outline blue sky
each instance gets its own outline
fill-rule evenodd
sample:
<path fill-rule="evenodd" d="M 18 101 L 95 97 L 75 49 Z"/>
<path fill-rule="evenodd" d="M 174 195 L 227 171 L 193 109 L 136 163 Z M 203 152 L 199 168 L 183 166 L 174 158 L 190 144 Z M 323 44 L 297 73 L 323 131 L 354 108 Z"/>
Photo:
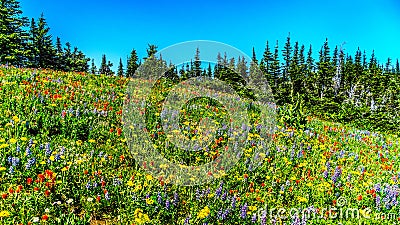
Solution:
<path fill-rule="evenodd" d="M 267 39 L 273 47 L 277 39 L 282 47 L 289 32 L 293 42 L 298 40 L 300 44 L 305 44 L 307 50 L 311 43 L 316 54 L 327 37 L 332 50 L 337 45 L 346 42 L 344 46 L 347 52 L 354 55 L 358 47 L 366 51 L 369 58 L 373 49 L 380 62 L 386 62 L 387 57 L 394 59 L 400 58 L 400 0 L 357 0 L 313 1 L 309 0 L 261 1 L 211 0 L 197 1 L 132 1 L 115 0 L 111 1 L 97 0 L 80 0 L 58 1 L 42 0 L 38 1 L 28 0 L 20 0 L 22 9 L 25 16 L 38 18 L 43 12 L 50 27 L 53 37 L 60 36 L 63 43 L 67 41 L 81 49 L 89 58 L 95 58 L 96 64 L 100 63 L 102 54 L 106 54 L 108 59 L 112 61 L 115 69 L 121 57 L 125 66 L 127 57 L 133 47 L 137 50 L 140 57 L 145 57 L 147 43 L 156 44 L 161 49 L 180 42 L 194 40 L 210 40 L 222 42 L 234 46 L 251 56 L 252 47 L 256 48 L 257 58 L 261 57 Z"/>

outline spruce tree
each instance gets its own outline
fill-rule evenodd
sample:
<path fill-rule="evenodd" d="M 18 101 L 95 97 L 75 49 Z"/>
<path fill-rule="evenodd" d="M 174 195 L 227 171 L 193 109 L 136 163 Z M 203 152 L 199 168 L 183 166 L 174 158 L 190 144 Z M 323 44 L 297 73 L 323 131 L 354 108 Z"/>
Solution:
<path fill-rule="evenodd" d="M 97 74 L 97 68 L 95 64 L 95 60 L 93 59 L 92 58 L 91 65 L 91 69 L 90 70 L 91 74 Z"/>
<path fill-rule="evenodd" d="M 138 58 L 137 54 L 135 49 L 132 49 L 130 56 L 128 57 L 127 64 L 126 77 L 133 77 L 138 67 L 139 67 Z"/>
<path fill-rule="evenodd" d="M 196 48 L 196 51 L 194 59 L 193 68 L 194 76 L 196 77 L 201 75 L 201 65 L 200 56 L 200 52 L 199 48 Z"/>
<path fill-rule="evenodd" d="M 20 4 L 18 0 L 2 0 L 0 3 L 0 56 L 0 64 L 4 64 L 8 63 L 12 65 L 19 66 L 24 66 L 27 62 L 29 53 L 29 49 L 27 45 L 28 35 L 24 28 L 28 24 L 28 19 L 22 16 L 22 11 L 20 8 Z"/>
<path fill-rule="evenodd" d="M 38 60 L 37 63 L 37 67 L 42 68 L 53 68 L 56 63 L 56 50 L 53 45 L 51 33 L 50 35 L 49 32 L 50 28 L 48 26 L 43 14 L 42 13 L 38 21 L 36 33 L 34 41 L 34 45 L 37 50 L 37 56 Z"/>
<path fill-rule="evenodd" d="M 117 74 L 119 77 L 123 77 L 124 75 L 124 71 L 121 57 L 120 59 L 118 69 Z"/>

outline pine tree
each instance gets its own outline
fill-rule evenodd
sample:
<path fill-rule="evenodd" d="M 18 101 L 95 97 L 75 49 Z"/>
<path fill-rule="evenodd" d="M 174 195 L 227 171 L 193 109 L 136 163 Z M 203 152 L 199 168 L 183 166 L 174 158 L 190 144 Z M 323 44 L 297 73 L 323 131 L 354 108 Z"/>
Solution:
<path fill-rule="evenodd" d="M 391 66 L 392 61 L 391 58 L 388 58 L 386 63 L 385 66 L 385 71 L 386 73 L 390 73 L 391 72 L 391 68 L 392 64 Z"/>
<path fill-rule="evenodd" d="M 212 71 L 211 64 L 209 63 L 207 71 L 207 77 L 211 78 L 212 76 Z"/>
<path fill-rule="evenodd" d="M 139 66 L 138 59 L 138 57 L 135 49 L 132 49 L 130 56 L 128 57 L 127 64 L 126 77 L 133 77 L 135 73 L 135 72 Z"/>
<path fill-rule="evenodd" d="M 193 68 L 194 76 L 197 77 L 201 75 L 201 65 L 200 56 L 200 52 L 199 48 L 196 48 L 196 51 L 194 59 Z"/>
<path fill-rule="evenodd" d="M 56 52 L 56 62 L 55 69 L 58 70 L 65 70 L 65 62 L 63 49 L 61 41 L 59 37 L 57 37 L 56 42 L 56 48 L 55 46 Z"/>
<path fill-rule="evenodd" d="M 101 74 L 107 74 L 108 69 L 107 66 L 107 61 L 106 56 L 104 53 L 102 56 L 102 60 L 99 72 Z"/>
<path fill-rule="evenodd" d="M 283 51 L 283 58 L 285 62 L 284 61 L 283 70 L 283 80 L 284 80 L 288 79 L 290 75 L 289 74 L 289 69 L 291 58 L 292 49 L 290 41 L 290 32 L 288 36 Z"/>
<path fill-rule="evenodd" d="M 157 52 L 158 47 L 156 45 L 152 44 L 148 44 L 148 48 L 146 49 L 147 55 L 148 56 L 144 58 L 145 60 L 150 57 L 155 55 Z"/>
<path fill-rule="evenodd" d="M 271 64 L 273 59 L 271 50 L 270 49 L 268 41 L 266 43 L 265 51 L 264 49 L 263 57 L 260 63 L 260 68 L 266 75 L 268 80 L 269 78 L 270 80 L 270 75 L 271 71 L 270 70 Z"/>
<path fill-rule="evenodd" d="M 395 72 L 396 74 L 400 74 L 400 68 L 399 61 L 397 58 L 396 63 L 396 67 Z"/>
<path fill-rule="evenodd" d="M 38 22 L 36 34 L 34 42 L 35 47 L 37 48 L 38 58 L 38 65 L 36 65 L 40 68 L 54 68 L 54 66 L 56 62 L 56 51 L 53 45 L 52 38 L 51 34 L 49 34 L 50 29 L 48 26 L 43 14 L 41 14 L 41 15 Z"/>
<path fill-rule="evenodd" d="M 95 60 L 93 59 L 92 59 L 91 66 L 91 70 L 90 70 L 92 74 L 97 74 L 97 68 L 95 64 Z"/>
<path fill-rule="evenodd" d="M 29 53 L 29 49 L 27 45 L 28 35 L 24 29 L 28 22 L 28 20 L 26 17 L 22 17 L 22 11 L 20 8 L 20 4 L 18 0 L 2 0 L 0 3 L 0 56 L 0 64 L 9 64 L 17 66 L 24 66 L 27 62 Z"/>
<path fill-rule="evenodd" d="M 120 59 L 118 69 L 117 74 L 119 77 L 123 77 L 124 75 L 124 71 L 121 57 Z"/>

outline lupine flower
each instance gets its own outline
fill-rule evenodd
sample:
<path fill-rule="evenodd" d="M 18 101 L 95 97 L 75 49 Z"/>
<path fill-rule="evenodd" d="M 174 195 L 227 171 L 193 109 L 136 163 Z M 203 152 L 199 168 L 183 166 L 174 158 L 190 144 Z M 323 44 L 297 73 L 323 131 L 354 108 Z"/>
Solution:
<path fill-rule="evenodd" d="M 160 204 L 161 206 L 162 202 L 162 197 L 159 191 L 157 195 L 157 200 L 158 204 Z"/>
<path fill-rule="evenodd" d="M 168 198 L 165 203 L 165 206 L 167 210 L 170 208 L 170 202 Z"/>
<path fill-rule="evenodd" d="M 85 184 L 86 189 L 90 189 L 91 187 L 91 183 L 89 182 L 91 181 L 87 182 L 86 186 Z"/>
<path fill-rule="evenodd" d="M 337 166 L 334 173 L 332 177 L 332 180 L 335 184 L 337 180 L 340 176 L 342 172 L 340 168 Z"/>
<path fill-rule="evenodd" d="M 177 192 L 174 193 L 174 198 L 173 205 L 176 206 L 179 204 L 179 197 Z"/>
<path fill-rule="evenodd" d="M 241 212 L 240 216 L 244 219 L 246 217 L 247 213 L 247 203 L 245 203 L 242 207 L 240 211 Z"/>
<path fill-rule="evenodd" d="M 254 213 L 252 216 L 251 221 L 252 223 L 256 223 L 257 221 L 257 214 Z"/>
<path fill-rule="evenodd" d="M 50 145 L 48 142 L 45 147 L 46 151 L 45 149 L 45 155 L 47 156 L 51 155 L 52 151 L 51 150 Z"/>
<path fill-rule="evenodd" d="M 30 158 L 26 164 L 26 169 L 28 170 L 35 164 L 36 160 L 35 158 L 31 158 L 31 160 Z"/>

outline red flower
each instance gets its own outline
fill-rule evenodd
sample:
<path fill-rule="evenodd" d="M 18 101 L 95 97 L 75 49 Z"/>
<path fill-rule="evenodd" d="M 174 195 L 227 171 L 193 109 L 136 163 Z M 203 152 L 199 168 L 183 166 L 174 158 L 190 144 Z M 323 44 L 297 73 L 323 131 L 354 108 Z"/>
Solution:
<path fill-rule="evenodd" d="M 120 136 L 122 132 L 122 129 L 121 128 L 117 128 L 117 135 Z"/>
<path fill-rule="evenodd" d="M 47 217 L 49 216 L 45 214 L 42 216 L 42 220 L 47 221 L 49 217 Z"/>
<path fill-rule="evenodd" d="M 110 132 L 111 134 L 114 130 L 112 127 L 110 130 Z"/>
<path fill-rule="evenodd" d="M 39 191 L 40 189 L 38 187 L 34 187 L 34 191 Z"/>
<path fill-rule="evenodd" d="M 47 198 L 50 194 L 50 191 L 48 190 L 47 189 L 44 193 Z"/>
<path fill-rule="evenodd" d="M 261 186 L 264 187 L 265 187 L 265 183 L 261 183 Z"/>
<path fill-rule="evenodd" d="M 38 180 L 39 182 L 43 182 L 45 180 L 45 176 L 42 174 L 38 174 Z"/>
<path fill-rule="evenodd" d="M 27 178 L 26 184 L 27 183 L 29 185 L 32 183 L 33 179 L 31 178 Z"/>
<path fill-rule="evenodd" d="M 9 196 L 8 195 L 7 193 L 3 193 L 2 196 L 3 199 L 5 199 Z"/>
<path fill-rule="evenodd" d="M 53 178 L 53 172 L 50 170 L 45 170 L 46 177 L 50 179 L 51 178 Z"/>
<path fill-rule="evenodd" d="M 361 201 L 362 199 L 362 195 L 359 195 L 357 198 L 358 201 Z"/>
<path fill-rule="evenodd" d="M 8 190 L 8 191 L 11 195 L 14 191 L 13 188 L 10 187 Z"/>
<path fill-rule="evenodd" d="M 97 202 L 99 202 L 101 198 L 99 195 L 96 197 Z"/>

